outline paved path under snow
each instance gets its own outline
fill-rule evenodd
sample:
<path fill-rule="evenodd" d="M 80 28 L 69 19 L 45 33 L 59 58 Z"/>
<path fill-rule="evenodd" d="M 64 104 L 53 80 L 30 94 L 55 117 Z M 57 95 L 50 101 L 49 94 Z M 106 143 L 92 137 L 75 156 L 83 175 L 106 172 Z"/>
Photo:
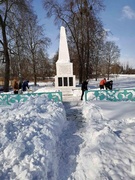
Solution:
<path fill-rule="evenodd" d="M 68 126 L 64 129 L 59 141 L 58 148 L 59 155 L 58 153 L 59 161 L 59 172 L 58 179 L 61 180 L 68 180 L 72 179 L 71 176 L 71 174 L 75 171 L 76 167 L 76 158 L 79 153 L 80 149 L 79 146 L 82 144 L 83 140 L 81 137 L 81 131 L 85 122 L 84 120 L 83 122 L 82 111 L 82 105 L 81 107 L 82 102 L 78 101 L 74 102 L 64 102 L 65 109 L 67 114 Z"/>

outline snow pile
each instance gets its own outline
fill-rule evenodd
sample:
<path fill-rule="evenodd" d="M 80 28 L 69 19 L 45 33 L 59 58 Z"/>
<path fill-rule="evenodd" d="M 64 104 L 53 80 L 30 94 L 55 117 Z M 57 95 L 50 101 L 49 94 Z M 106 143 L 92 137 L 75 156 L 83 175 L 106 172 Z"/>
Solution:
<path fill-rule="evenodd" d="M 1 107 L 0 112 L 0 180 L 83 180 L 118 180 L 122 179 L 127 180 L 131 180 L 135 179 L 135 102 L 126 101 L 122 102 L 102 101 L 94 101 L 88 102 L 80 101 L 80 95 L 75 97 L 70 97 L 71 101 L 57 102 L 49 101 L 45 95 L 40 95 L 42 96 L 31 97 L 27 102 L 18 104 L 18 102 L 11 107 Z M 135 84 L 135 76 L 121 76 L 114 79 L 114 87 L 119 89 L 126 88 L 133 88 Z M 97 87 L 97 83 L 92 79 L 89 83 L 89 88 L 93 89 Z M 42 88 L 39 86 L 39 92 L 44 91 L 42 92 L 48 91 L 46 87 Z"/>
<path fill-rule="evenodd" d="M 134 142 L 135 134 L 135 117 L 133 117 L 133 108 L 132 111 L 131 117 L 125 118 L 124 109 L 126 113 L 126 102 L 117 103 L 111 104 L 116 105 L 116 109 L 111 109 L 111 113 L 109 112 L 107 113 L 111 116 L 108 118 L 104 117 L 105 113 L 102 113 L 102 109 L 98 106 L 89 102 L 86 102 L 83 108 L 83 114 L 86 120 L 85 132 L 81 135 L 84 140 L 80 147 L 80 152 L 77 158 L 78 166 L 77 164 L 76 171 L 71 175 L 77 180 L 95 180 L 100 179 L 98 180 L 111 179 L 115 180 L 124 179 L 135 179 L 135 140 Z M 119 111 L 119 115 L 116 119 L 112 119 L 115 114 L 115 111 L 117 116 Z M 123 109 L 118 108 L 118 106 L 123 104 Z M 107 104 L 102 103 L 107 108 Z M 124 112 L 120 115 L 121 110 Z M 101 102 L 100 105 L 102 107 Z M 132 104 L 135 105 L 135 103 Z M 111 107 L 110 103 L 109 104 Z"/>
<path fill-rule="evenodd" d="M 64 108 L 62 103 L 56 103 L 52 101 L 48 101 L 45 95 L 37 97 L 30 97 L 29 101 L 21 104 L 16 104 L 12 107 L 10 109 L 0 110 L 2 115 L 0 119 L 0 179 L 17 179 L 21 180 L 32 179 L 40 180 L 43 179 L 56 179 L 57 175 L 58 167 L 56 147 L 57 142 L 66 121 L 66 116 Z"/>

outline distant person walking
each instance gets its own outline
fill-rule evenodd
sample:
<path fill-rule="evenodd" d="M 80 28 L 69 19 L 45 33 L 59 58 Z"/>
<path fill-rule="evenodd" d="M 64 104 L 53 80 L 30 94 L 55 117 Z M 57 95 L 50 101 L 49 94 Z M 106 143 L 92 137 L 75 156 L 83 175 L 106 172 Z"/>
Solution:
<path fill-rule="evenodd" d="M 82 91 L 81 100 L 83 100 L 83 96 L 85 91 L 89 89 L 87 88 L 88 82 L 88 80 L 84 80 L 86 81 L 83 81 L 81 88 Z"/>
<path fill-rule="evenodd" d="M 100 89 L 104 89 L 105 84 L 106 82 L 106 78 L 105 78 L 101 80 L 99 85 Z"/>
<path fill-rule="evenodd" d="M 17 79 L 15 79 L 14 78 L 13 83 L 12 85 L 14 94 L 18 94 L 19 86 Z"/>
<path fill-rule="evenodd" d="M 29 84 L 28 86 L 29 81 L 28 80 L 24 80 L 26 81 L 23 81 L 22 88 L 23 91 L 25 91 L 29 89 Z"/>

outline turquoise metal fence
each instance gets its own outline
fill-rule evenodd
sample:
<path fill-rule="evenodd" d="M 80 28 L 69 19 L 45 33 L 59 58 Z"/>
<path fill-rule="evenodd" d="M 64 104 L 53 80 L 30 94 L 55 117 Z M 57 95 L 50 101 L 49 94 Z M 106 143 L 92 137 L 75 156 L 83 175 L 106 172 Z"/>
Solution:
<path fill-rule="evenodd" d="M 135 101 L 135 89 L 122 89 L 118 90 L 91 90 L 85 91 L 85 99 L 86 101 L 93 100 L 101 100 L 116 101 L 114 102 L 119 101 Z"/>
<path fill-rule="evenodd" d="M 19 94 L 0 94 L 0 105 L 10 105 L 15 103 L 16 102 L 23 102 L 27 101 L 30 96 L 41 96 L 39 95 L 45 94 L 48 98 L 50 101 L 51 99 L 55 101 L 55 102 L 62 101 L 62 92 L 45 92 L 43 93 L 35 93 Z"/>

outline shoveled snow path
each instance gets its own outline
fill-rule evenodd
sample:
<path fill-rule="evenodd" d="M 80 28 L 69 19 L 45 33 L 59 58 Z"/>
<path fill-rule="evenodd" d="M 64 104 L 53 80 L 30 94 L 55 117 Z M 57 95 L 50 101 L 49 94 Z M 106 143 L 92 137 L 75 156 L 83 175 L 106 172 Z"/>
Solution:
<path fill-rule="evenodd" d="M 63 131 L 58 144 L 58 153 L 59 151 L 58 157 L 59 161 L 58 178 L 57 180 L 64 180 L 71 179 L 71 175 L 76 169 L 77 164 L 76 162 L 76 158 L 80 151 L 80 147 L 79 147 L 83 142 L 83 140 L 80 135 L 82 130 L 83 130 L 83 126 L 85 122 L 83 117 L 82 116 L 82 105 L 81 107 L 82 102 L 78 102 L 80 101 L 76 102 L 65 102 L 64 104 L 67 116 L 68 125 L 66 127 Z"/>

